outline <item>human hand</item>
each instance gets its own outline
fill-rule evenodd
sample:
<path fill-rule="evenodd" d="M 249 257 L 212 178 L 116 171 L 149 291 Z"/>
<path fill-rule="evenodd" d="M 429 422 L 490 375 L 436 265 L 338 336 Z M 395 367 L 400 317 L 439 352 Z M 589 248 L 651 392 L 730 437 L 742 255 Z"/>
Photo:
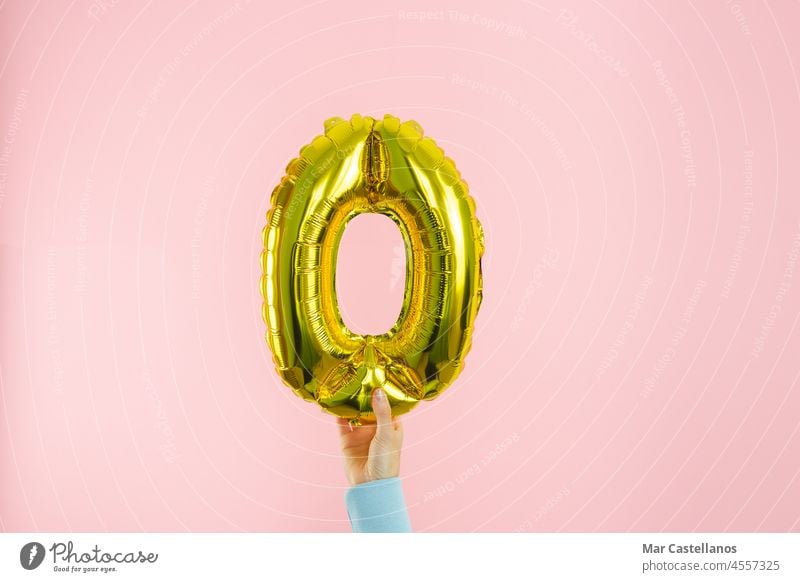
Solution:
<path fill-rule="evenodd" d="M 399 476 L 400 456 L 403 434 L 399 418 L 392 418 L 390 405 L 384 391 L 376 388 L 372 395 L 372 406 L 377 422 L 354 427 L 345 419 L 337 418 L 340 436 L 340 442 L 347 478 L 352 486 L 371 481 Z"/>

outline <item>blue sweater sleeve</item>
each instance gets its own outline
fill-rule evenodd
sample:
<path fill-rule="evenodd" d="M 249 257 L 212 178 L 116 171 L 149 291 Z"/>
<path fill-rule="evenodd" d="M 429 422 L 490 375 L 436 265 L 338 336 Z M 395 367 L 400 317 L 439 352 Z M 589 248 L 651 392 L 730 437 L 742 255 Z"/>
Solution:
<path fill-rule="evenodd" d="M 403 533 L 412 532 L 403 493 L 400 477 L 395 477 L 367 482 L 352 487 L 345 493 L 345 502 L 353 533 Z"/>

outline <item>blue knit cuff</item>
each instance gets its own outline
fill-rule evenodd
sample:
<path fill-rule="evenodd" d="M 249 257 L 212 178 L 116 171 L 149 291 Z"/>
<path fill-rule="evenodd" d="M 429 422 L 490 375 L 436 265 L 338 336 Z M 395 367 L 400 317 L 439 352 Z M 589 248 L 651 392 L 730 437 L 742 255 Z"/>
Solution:
<path fill-rule="evenodd" d="M 367 482 L 351 487 L 345 494 L 345 501 L 353 533 L 404 533 L 411 532 L 411 526 L 403 494 L 401 481 L 400 477 L 396 477 Z"/>

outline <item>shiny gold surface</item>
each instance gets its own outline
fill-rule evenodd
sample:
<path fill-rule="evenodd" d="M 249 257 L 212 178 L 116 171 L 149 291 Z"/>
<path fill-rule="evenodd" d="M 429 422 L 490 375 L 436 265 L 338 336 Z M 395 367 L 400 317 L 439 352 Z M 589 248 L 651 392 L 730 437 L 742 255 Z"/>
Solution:
<path fill-rule="evenodd" d="M 263 236 L 261 291 L 264 299 L 263 316 L 267 326 L 266 337 L 282 380 L 304 399 L 317 402 L 326 411 L 357 423 L 374 421 L 370 403 L 373 388 L 383 387 L 396 415 L 409 411 L 422 399 L 432 399 L 456 379 L 471 344 L 471 335 L 482 295 L 481 258 L 484 249 L 482 228 L 476 218 L 474 203 L 454 164 L 430 138 L 424 138 L 419 124 L 387 115 L 381 120 L 355 115 L 348 121 L 336 117 L 325 122 L 325 134 L 314 138 L 287 167 L 286 174 L 273 192 Z M 335 267 L 339 243 L 347 221 L 364 211 L 385 214 L 397 224 L 404 239 L 407 261 L 405 294 L 397 322 L 388 332 L 375 336 L 354 334 L 342 323 L 335 292 Z"/>

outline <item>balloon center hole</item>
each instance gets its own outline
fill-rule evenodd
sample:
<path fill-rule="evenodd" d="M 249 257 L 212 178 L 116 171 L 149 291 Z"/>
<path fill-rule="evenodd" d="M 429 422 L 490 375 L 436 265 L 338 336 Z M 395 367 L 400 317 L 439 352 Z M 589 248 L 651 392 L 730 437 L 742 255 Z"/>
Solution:
<path fill-rule="evenodd" d="M 352 332 L 361 335 L 379 335 L 388 332 L 398 319 L 402 306 L 406 280 L 406 256 L 404 242 L 398 226 L 387 216 L 375 213 L 363 213 L 349 220 L 341 237 L 336 263 L 335 286 L 339 310 L 344 323 Z"/>

